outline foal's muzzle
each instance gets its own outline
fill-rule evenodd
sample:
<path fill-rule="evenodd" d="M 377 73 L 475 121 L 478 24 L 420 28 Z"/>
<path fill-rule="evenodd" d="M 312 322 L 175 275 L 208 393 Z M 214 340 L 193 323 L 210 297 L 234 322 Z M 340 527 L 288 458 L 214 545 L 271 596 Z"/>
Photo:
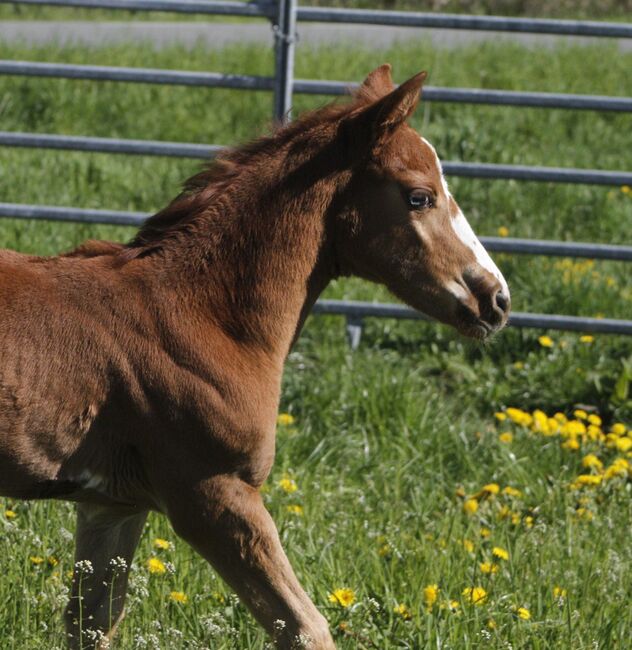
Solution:
<path fill-rule="evenodd" d="M 498 279 L 489 273 L 474 273 L 466 271 L 462 278 L 462 283 L 468 290 L 469 295 L 460 305 L 459 312 L 463 321 L 462 333 L 475 338 L 485 338 L 503 327 L 507 322 L 510 310 L 510 297 L 501 285 Z"/>

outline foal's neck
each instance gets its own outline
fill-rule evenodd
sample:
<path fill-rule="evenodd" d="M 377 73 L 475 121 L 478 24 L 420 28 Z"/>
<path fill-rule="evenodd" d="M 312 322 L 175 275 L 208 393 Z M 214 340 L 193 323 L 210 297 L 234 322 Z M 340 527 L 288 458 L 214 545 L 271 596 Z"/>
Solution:
<path fill-rule="evenodd" d="M 330 224 L 333 200 L 342 181 L 341 175 L 323 168 L 321 151 L 291 155 L 286 151 L 283 156 L 263 157 L 242 169 L 237 176 L 215 190 L 210 186 L 199 191 L 200 201 L 206 201 L 187 236 L 175 240 L 176 244 L 170 252 L 171 266 L 179 271 L 178 285 L 186 284 L 186 293 L 195 292 L 195 301 L 212 321 L 238 342 L 263 348 L 277 358 L 284 359 L 317 297 L 336 274 L 335 254 Z"/>

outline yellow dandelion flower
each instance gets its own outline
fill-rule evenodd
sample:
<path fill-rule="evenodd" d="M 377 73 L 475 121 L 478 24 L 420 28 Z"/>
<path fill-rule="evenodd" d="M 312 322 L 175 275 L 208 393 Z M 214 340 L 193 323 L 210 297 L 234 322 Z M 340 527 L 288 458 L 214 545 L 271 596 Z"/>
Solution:
<path fill-rule="evenodd" d="M 603 467 L 603 463 L 596 455 L 591 453 L 583 457 L 582 462 L 582 466 L 585 468 L 593 468 L 600 471 Z"/>
<path fill-rule="evenodd" d="M 474 552 L 474 544 L 471 540 L 467 539 L 463 539 L 462 543 L 463 547 L 466 551 L 466 552 L 470 553 Z"/>
<path fill-rule="evenodd" d="M 410 612 L 406 605 L 401 603 L 395 606 L 393 611 L 400 616 L 405 620 L 410 620 L 411 616 Z"/>
<path fill-rule="evenodd" d="M 165 574 L 167 570 L 165 565 L 158 557 L 152 557 L 147 560 L 147 567 L 150 573 L 160 575 Z"/>
<path fill-rule="evenodd" d="M 294 479 L 293 479 L 286 474 L 278 483 L 279 487 L 287 493 L 290 494 L 295 492 L 298 490 L 298 486 Z"/>
<path fill-rule="evenodd" d="M 427 609 L 431 610 L 437 600 L 439 592 L 439 588 L 437 584 L 430 584 L 423 588 L 423 595 L 425 604 Z"/>
<path fill-rule="evenodd" d="M 485 527 L 481 527 L 480 532 L 480 536 L 485 539 L 488 539 L 491 535 L 491 531 L 489 528 Z"/>
<path fill-rule="evenodd" d="M 489 619 L 486 624 L 488 629 L 492 630 L 496 630 L 497 628 L 497 624 L 494 619 Z"/>
<path fill-rule="evenodd" d="M 286 510 L 288 513 L 297 515 L 302 516 L 304 512 L 303 506 L 302 506 L 298 504 L 291 504 L 286 506 Z"/>
<path fill-rule="evenodd" d="M 602 482 L 603 478 L 601 475 L 583 474 L 577 477 L 575 481 L 578 485 L 583 486 L 597 486 Z"/>
<path fill-rule="evenodd" d="M 489 495 L 496 495 L 500 492 L 500 488 L 498 484 L 496 483 L 491 483 L 483 486 L 482 490 L 481 488 L 481 493 L 485 493 Z"/>
<path fill-rule="evenodd" d="M 586 411 L 582 409 L 575 409 L 573 413 L 574 417 L 580 420 L 586 420 L 588 419 L 588 415 Z"/>
<path fill-rule="evenodd" d="M 49 556 L 47 559 L 48 566 L 55 567 L 59 564 L 59 559 L 54 556 Z"/>
<path fill-rule="evenodd" d="M 157 538 L 155 539 L 154 540 L 154 548 L 161 550 L 167 550 L 171 548 L 171 543 L 167 540 L 161 538 Z"/>
<path fill-rule="evenodd" d="M 474 587 L 467 587 L 462 591 L 462 595 L 466 598 L 467 602 L 476 605 L 482 605 L 486 602 L 487 596 L 486 590 L 483 587 L 478 586 Z"/>
<path fill-rule="evenodd" d="M 567 590 L 566 589 L 559 586 L 554 586 L 553 591 L 553 595 L 554 599 L 558 600 L 563 599 L 565 598 L 567 594 Z"/>
<path fill-rule="evenodd" d="M 556 412 L 553 417 L 557 422 L 561 424 L 565 424 L 567 422 L 567 418 L 566 415 L 560 412 Z"/>
<path fill-rule="evenodd" d="M 33 565 L 38 566 L 44 563 L 46 559 L 40 556 L 29 556 L 30 561 Z"/>
<path fill-rule="evenodd" d="M 594 342 L 594 336 L 590 335 L 581 335 L 579 339 L 580 342 L 586 344 L 590 344 Z"/>
<path fill-rule="evenodd" d="M 600 416 L 596 414 L 590 414 L 587 419 L 589 423 L 597 427 L 601 427 L 602 423 L 602 420 Z"/>
<path fill-rule="evenodd" d="M 520 524 L 521 520 L 521 514 L 517 512 L 513 512 L 511 515 L 511 521 L 512 525 L 516 526 Z"/>
<path fill-rule="evenodd" d="M 578 420 L 570 420 L 563 425 L 561 430 L 562 436 L 582 436 L 586 434 L 587 430 L 586 425 L 582 421 Z"/>
<path fill-rule="evenodd" d="M 632 439 L 627 437 L 619 437 L 615 442 L 615 446 L 617 450 L 624 453 L 632 449 Z"/>
<path fill-rule="evenodd" d="M 611 432 L 616 435 L 621 436 L 625 434 L 626 430 L 626 426 L 622 423 L 618 422 L 619 423 L 614 423 L 611 428 Z"/>
<path fill-rule="evenodd" d="M 509 552 L 504 549 L 500 547 L 493 547 L 492 552 L 493 556 L 503 560 L 508 560 L 509 558 Z"/>
<path fill-rule="evenodd" d="M 534 524 L 534 520 L 533 516 L 527 515 L 524 519 L 524 523 L 527 528 L 532 528 Z"/>
<path fill-rule="evenodd" d="M 506 409 L 507 416 L 515 423 L 521 426 L 527 427 L 530 426 L 533 420 L 531 414 L 520 409 L 510 407 Z"/>
<path fill-rule="evenodd" d="M 519 607 L 515 610 L 518 617 L 519 618 L 523 620 L 529 620 L 531 619 L 531 615 L 528 609 L 523 607 Z"/>
<path fill-rule="evenodd" d="M 505 503 L 500 509 L 498 512 L 498 518 L 502 520 L 505 519 L 510 516 L 512 511 L 511 510 Z"/>
<path fill-rule="evenodd" d="M 11 509 L 7 509 L 6 511 L 5 509 L 4 515 L 8 520 L 14 519 L 17 517 L 17 513 L 13 510 Z"/>
<path fill-rule="evenodd" d="M 507 414 L 503 412 L 496 412 L 495 411 L 494 416 L 498 421 L 505 421 L 507 418 Z"/>
<path fill-rule="evenodd" d="M 524 362 L 520 361 L 517 361 L 512 364 L 515 369 L 520 370 L 524 369 Z"/>
<path fill-rule="evenodd" d="M 355 594 L 353 590 L 349 588 L 340 588 L 335 590 L 327 596 L 330 603 L 337 605 L 344 608 L 348 608 L 350 606 L 355 602 L 356 598 Z"/>
<path fill-rule="evenodd" d="M 378 550 L 378 554 L 382 557 L 386 557 L 390 556 L 392 552 L 392 547 L 388 544 L 383 544 Z"/>
<path fill-rule="evenodd" d="M 480 562 L 479 565 L 480 571 L 484 574 L 494 574 L 498 572 L 499 566 L 492 562 Z"/>
<path fill-rule="evenodd" d="M 220 592 L 216 591 L 213 591 L 211 595 L 215 602 L 219 604 L 225 604 L 226 600 L 225 596 Z"/>
<path fill-rule="evenodd" d="M 169 597 L 170 600 L 178 603 L 185 604 L 188 602 L 188 597 L 184 592 L 180 591 L 171 591 Z"/>
<path fill-rule="evenodd" d="M 515 488 L 510 486 L 505 486 L 507 487 L 503 488 L 502 493 L 507 496 L 515 498 L 519 498 L 522 496 L 522 492 L 519 490 Z"/>
<path fill-rule="evenodd" d="M 469 498 L 464 501 L 463 506 L 463 511 L 468 515 L 472 515 L 476 513 L 478 509 L 478 501 L 473 498 Z"/>
<path fill-rule="evenodd" d="M 546 335 L 543 335 L 537 338 L 540 345 L 541 346 L 547 348 L 551 348 L 554 346 L 554 342 L 552 338 Z"/>
<path fill-rule="evenodd" d="M 280 413 L 277 418 L 277 424 L 281 426 L 290 426 L 294 424 L 295 418 L 291 414 L 287 413 Z"/>
<path fill-rule="evenodd" d="M 533 419 L 532 428 L 534 431 L 544 433 L 542 434 L 547 435 L 550 433 L 549 428 L 549 418 L 542 410 L 536 409 L 533 413 Z"/>
<path fill-rule="evenodd" d="M 625 478 L 630 471 L 630 463 L 624 458 L 616 458 L 612 463 L 604 472 L 603 477 L 604 479 L 609 480 L 615 477 L 621 477 Z"/>
<path fill-rule="evenodd" d="M 510 432 L 503 432 L 499 434 L 499 441 L 503 443 L 508 444 L 512 443 L 514 438 L 513 434 Z"/>
<path fill-rule="evenodd" d="M 561 444 L 561 447 L 568 450 L 575 451 L 579 450 L 580 448 L 580 444 L 576 438 L 572 437 L 567 440 Z"/>
<path fill-rule="evenodd" d="M 591 521 L 594 515 L 591 511 L 584 507 L 580 507 L 575 510 L 575 514 L 578 519 L 587 521 Z"/>
<path fill-rule="evenodd" d="M 507 227 L 503 226 L 500 226 L 497 231 L 498 235 L 501 237 L 506 237 L 509 235 L 509 231 Z"/>
<path fill-rule="evenodd" d="M 627 185 L 623 185 L 622 187 L 621 185 L 621 192 L 627 195 L 628 195 L 632 194 L 632 189 L 631 187 Z"/>

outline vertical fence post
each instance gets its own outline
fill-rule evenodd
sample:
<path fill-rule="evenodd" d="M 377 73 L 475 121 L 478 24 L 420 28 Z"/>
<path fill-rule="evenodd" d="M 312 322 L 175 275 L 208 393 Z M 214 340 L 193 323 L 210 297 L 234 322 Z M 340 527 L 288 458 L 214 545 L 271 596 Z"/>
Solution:
<path fill-rule="evenodd" d="M 353 316 L 346 316 L 346 328 L 348 341 L 352 351 L 356 350 L 360 344 L 363 328 L 363 321 L 361 317 Z"/>
<path fill-rule="evenodd" d="M 297 0 L 277 0 L 278 6 L 277 16 L 274 24 L 275 52 L 275 79 L 274 102 L 274 118 L 279 122 L 289 121 L 292 102 L 292 93 L 294 77 L 294 60 L 296 36 L 296 18 Z"/>

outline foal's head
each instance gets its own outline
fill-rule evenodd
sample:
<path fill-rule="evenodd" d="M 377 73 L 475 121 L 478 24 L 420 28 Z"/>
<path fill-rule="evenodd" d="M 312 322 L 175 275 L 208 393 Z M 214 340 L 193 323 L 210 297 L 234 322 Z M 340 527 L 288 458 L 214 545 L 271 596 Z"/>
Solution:
<path fill-rule="evenodd" d="M 400 298 L 417 309 L 456 328 L 465 335 L 482 339 L 503 326 L 507 320 L 511 300 L 506 281 L 472 230 L 448 188 L 435 149 L 405 122 L 416 108 L 426 74 L 422 72 L 395 89 L 391 80 L 390 66 L 384 65 L 370 74 L 358 92 L 358 103 L 345 122 L 343 132 L 355 151 L 360 151 L 352 167 L 352 176 L 340 221 L 342 228 L 338 252 L 343 270 L 384 284 Z"/>

